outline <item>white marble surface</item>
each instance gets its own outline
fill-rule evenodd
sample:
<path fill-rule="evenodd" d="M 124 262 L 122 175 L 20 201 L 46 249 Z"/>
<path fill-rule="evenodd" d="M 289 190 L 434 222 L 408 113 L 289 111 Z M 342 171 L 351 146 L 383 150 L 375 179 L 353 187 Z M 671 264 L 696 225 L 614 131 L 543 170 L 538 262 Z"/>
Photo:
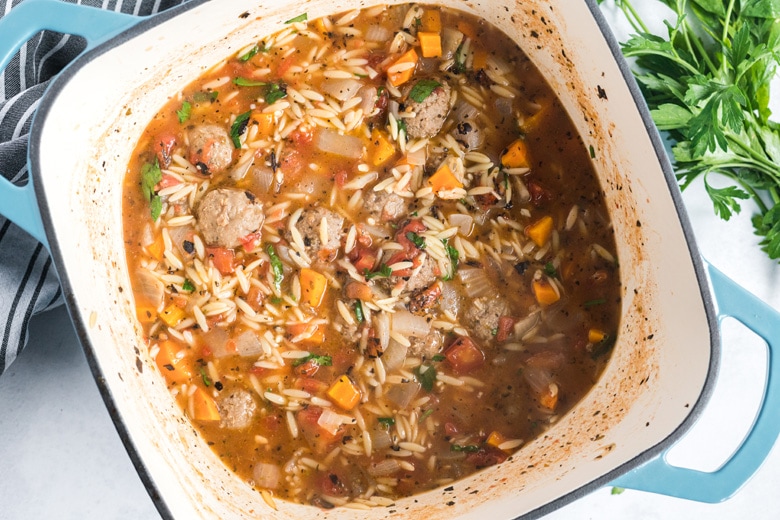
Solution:
<path fill-rule="evenodd" d="M 0 520 L 93 518 L 127 520 L 160 518 L 127 456 L 101 399 L 65 310 L 61 308 L 32 319 L 29 346 L 0 380 Z M 724 358 L 714 395 L 698 424 L 669 455 L 672 463 L 704 470 L 714 470 L 738 444 L 754 416 L 761 393 L 765 362 L 764 343 L 732 321 L 723 326 Z M 779 513 L 780 452 L 776 445 L 759 471 L 733 498 L 716 506 L 629 490 L 615 496 L 607 486 L 546 516 L 551 520 L 586 519 L 665 519 L 711 518 L 715 519 L 776 518 Z M 683 196 L 703 255 L 729 276 L 774 307 L 780 310 L 780 268 L 758 250 L 749 220 L 751 209 L 746 206 L 742 214 L 727 224 L 716 219 L 701 186 L 694 186 Z"/>

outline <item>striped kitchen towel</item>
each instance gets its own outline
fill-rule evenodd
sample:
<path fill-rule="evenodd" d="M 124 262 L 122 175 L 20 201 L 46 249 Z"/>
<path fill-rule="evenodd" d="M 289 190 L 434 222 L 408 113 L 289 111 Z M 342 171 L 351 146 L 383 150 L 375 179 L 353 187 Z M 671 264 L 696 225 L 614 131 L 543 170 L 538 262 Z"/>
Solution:
<path fill-rule="evenodd" d="M 35 36 L 24 46 L 0 75 L 0 174 L 15 183 L 23 184 L 27 178 L 26 150 L 33 114 L 49 81 L 84 48 L 84 40 L 78 37 L 45 31 Z M 18 355 L 27 341 L 29 321 L 33 315 L 63 303 L 63 297 L 54 267 L 46 249 L 39 242 L 0 215 L 0 376 Z M 177 4 L 183 0 L 66 0 L 82 4 L 141 16 L 153 14 Z M 14 6 L 25 0 L 0 0 L 0 17 L 5 16 Z"/>

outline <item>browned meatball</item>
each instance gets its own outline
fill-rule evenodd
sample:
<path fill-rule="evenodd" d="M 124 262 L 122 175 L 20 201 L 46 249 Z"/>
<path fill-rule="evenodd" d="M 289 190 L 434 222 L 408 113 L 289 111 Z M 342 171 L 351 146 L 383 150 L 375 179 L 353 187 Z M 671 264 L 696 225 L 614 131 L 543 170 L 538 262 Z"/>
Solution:
<path fill-rule="evenodd" d="M 244 429 L 251 425 L 257 409 L 257 405 L 253 397 L 249 391 L 241 389 L 237 389 L 222 397 L 217 401 L 220 417 L 220 426 L 229 429 Z"/>
<path fill-rule="evenodd" d="M 405 112 L 415 112 L 415 117 L 404 118 L 407 129 L 407 135 L 411 138 L 429 138 L 438 134 L 442 127 L 450 109 L 450 99 L 451 89 L 446 82 L 436 80 L 439 84 L 420 103 L 408 96 L 404 103 Z M 410 89 L 410 93 L 414 91 L 416 84 Z"/>
<path fill-rule="evenodd" d="M 234 146 L 226 129 L 218 125 L 199 125 L 188 129 L 188 140 L 189 144 L 188 159 L 203 175 L 210 175 L 222 172 L 228 168 L 232 162 Z"/>
<path fill-rule="evenodd" d="M 466 324 L 475 337 L 484 340 L 492 339 L 498 327 L 499 318 L 507 313 L 507 304 L 502 297 L 494 296 L 485 296 L 474 300 L 471 306 L 466 310 L 465 317 Z"/>
<path fill-rule="evenodd" d="M 344 219 L 341 215 L 325 208 L 315 207 L 304 210 L 295 226 L 301 234 L 307 254 L 314 260 L 332 261 L 337 256 L 344 233 L 343 229 Z M 322 243 L 321 224 L 324 218 L 327 237 L 326 243 Z M 288 232 L 288 238 L 292 243 L 292 238 Z"/>
<path fill-rule="evenodd" d="M 383 190 L 378 192 L 371 190 L 364 196 L 364 209 L 380 222 L 393 221 L 405 216 L 409 214 L 409 201 L 395 193 L 389 193 Z"/>
<path fill-rule="evenodd" d="M 221 188 L 211 191 L 204 196 L 197 209 L 198 226 L 206 244 L 232 248 L 239 246 L 242 238 L 259 230 L 264 220 L 263 205 L 249 192 L 236 189 Z"/>

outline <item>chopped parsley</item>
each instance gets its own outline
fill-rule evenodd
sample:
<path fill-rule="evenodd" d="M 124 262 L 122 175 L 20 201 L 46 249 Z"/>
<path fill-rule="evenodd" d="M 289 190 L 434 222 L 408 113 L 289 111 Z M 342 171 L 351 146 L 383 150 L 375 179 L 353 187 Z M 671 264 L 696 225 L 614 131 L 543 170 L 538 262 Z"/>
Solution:
<path fill-rule="evenodd" d="M 332 366 L 332 360 L 331 356 L 325 355 L 320 356 L 315 354 L 310 354 L 302 358 L 297 359 L 291 364 L 295 367 L 299 366 L 309 361 L 311 361 L 320 366 Z"/>
<path fill-rule="evenodd" d="M 557 277 L 557 271 L 553 263 L 551 262 L 547 262 L 544 266 L 544 273 L 548 276 L 553 277 Z"/>
<path fill-rule="evenodd" d="M 251 111 L 247 111 L 237 116 L 234 122 L 231 126 L 230 131 L 230 137 L 234 145 L 237 149 L 241 147 L 240 137 L 246 130 L 247 125 L 250 117 Z"/>
<path fill-rule="evenodd" d="M 409 93 L 409 97 L 417 103 L 421 103 L 437 88 L 442 86 L 440 83 L 432 79 L 422 79 L 415 84 Z"/>
<path fill-rule="evenodd" d="M 184 283 L 182 285 L 182 289 L 185 291 L 191 292 L 195 290 L 195 286 L 193 284 L 189 279 L 185 279 Z"/>
<path fill-rule="evenodd" d="M 204 366 L 200 366 L 199 369 L 200 374 L 202 378 L 203 384 L 207 387 L 209 387 L 212 383 L 212 382 L 206 371 Z"/>
<path fill-rule="evenodd" d="M 232 82 L 236 85 L 243 87 L 249 87 L 264 86 L 268 85 L 268 82 L 249 79 L 250 78 L 239 77 L 235 77 Z"/>
<path fill-rule="evenodd" d="M 450 449 L 454 452 L 461 452 L 472 453 L 480 451 L 480 447 L 476 445 L 464 445 L 452 444 Z"/>
<path fill-rule="evenodd" d="M 421 414 L 421 415 L 418 422 L 420 423 L 424 422 L 426 418 L 432 414 L 433 414 L 433 409 L 429 409 L 425 411 Z"/>
<path fill-rule="evenodd" d="M 455 60 L 453 65 L 452 72 L 456 74 L 459 74 L 465 71 L 465 62 L 464 57 L 462 52 L 463 48 L 462 42 L 457 48 L 454 55 L 454 60 Z"/>
<path fill-rule="evenodd" d="M 410 231 L 406 233 L 406 238 L 412 242 L 418 249 L 425 249 L 425 239 L 414 232 Z"/>
<path fill-rule="evenodd" d="M 161 213 L 162 203 L 160 196 L 156 194 L 155 187 L 162 179 L 162 175 L 158 160 L 156 158 L 154 164 L 150 163 L 146 163 L 142 166 L 141 173 L 141 186 L 144 197 L 150 204 L 151 215 L 153 220 L 157 221 Z"/>
<path fill-rule="evenodd" d="M 447 239 L 442 239 L 445 249 L 450 260 L 451 266 L 451 271 L 444 277 L 444 281 L 448 281 L 453 280 L 457 271 L 459 260 L 459 251 L 448 243 Z"/>
<path fill-rule="evenodd" d="M 358 323 L 362 323 L 364 320 L 364 315 L 362 307 L 362 304 L 360 300 L 357 300 L 355 304 L 355 313 Z"/>
<path fill-rule="evenodd" d="M 268 89 L 265 96 L 265 100 L 268 105 L 273 105 L 277 101 L 287 96 L 286 87 L 283 83 L 272 83 L 268 85 Z"/>
<path fill-rule="evenodd" d="M 284 24 L 289 24 L 301 22 L 306 21 L 308 20 L 308 16 L 307 13 L 302 13 L 304 14 L 299 15 L 284 22 Z"/>
<path fill-rule="evenodd" d="M 447 358 L 442 354 L 436 354 L 432 357 L 432 361 L 436 362 L 440 362 L 445 360 Z"/>
<path fill-rule="evenodd" d="M 280 290 L 282 281 L 284 276 L 283 265 L 281 260 L 277 254 L 273 245 L 269 243 L 266 248 L 266 251 L 269 256 L 271 265 L 272 272 L 274 276 L 274 284 L 277 289 Z"/>
<path fill-rule="evenodd" d="M 583 306 L 586 308 L 589 308 L 597 305 L 601 305 L 607 302 L 606 301 L 605 299 L 593 299 L 595 300 L 591 300 L 584 302 Z"/>
<path fill-rule="evenodd" d="M 249 60 L 260 52 L 261 49 L 259 45 L 255 44 L 249 51 L 242 55 L 238 57 L 239 62 L 240 61 L 245 62 Z"/>
<path fill-rule="evenodd" d="M 192 106 L 189 102 L 185 100 L 182 104 L 181 108 L 176 111 L 177 117 L 180 124 L 186 122 L 190 118 Z"/>
<path fill-rule="evenodd" d="M 197 103 L 212 102 L 216 101 L 218 95 L 218 91 L 205 92 L 201 91 L 193 94 L 193 101 Z"/>
<path fill-rule="evenodd" d="M 389 266 L 385 264 L 381 264 L 381 265 L 378 271 L 370 272 L 367 269 L 364 273 L 365 278 L 368 280 L 378 277 L 388 277 L 392 274 L 392 270 Z"/>
<path fill-rule="evenodd" d="M 432 391 L 437 375 L 437 371 L 433 366 L 425 365 L 420 365 L 414 369 L 414 374 L 416 378 L 421 385 L 423 389 L 429 392 Z"/>
<path fill-rule="evenodd" d="M 399 135 L 401 131 L 408 135 L 406 122 L 402 119 L 398 119 L 397 122 L 398 129 Z"/>
<path fill-rule="evenodd" d="M 389 427 L 395 424 L 395 419 L 392 417 L 378 417 L 378 422 L 384 426 L 389 429 Z"/>

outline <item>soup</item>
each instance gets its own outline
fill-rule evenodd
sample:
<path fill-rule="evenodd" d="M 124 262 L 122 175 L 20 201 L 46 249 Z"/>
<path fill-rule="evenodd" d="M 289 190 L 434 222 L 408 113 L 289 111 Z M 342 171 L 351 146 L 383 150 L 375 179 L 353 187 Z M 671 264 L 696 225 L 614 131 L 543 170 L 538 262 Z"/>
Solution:
<path fill-rule="evenodd" d="M 280 30 L 216 65 L 170 100 L 145 130 L 128 167 L 124 188 L 124 229 L 138 319 L 148 340 L 148 348 L 177 403 L 224 463 L 272 503 L 273 496 L 321 507 L 389 505 L 396 499 L 447 484 L 487 466 L 501 463 L 552 425 L 592 388 L 608 359 L 618 328 L 620 289 L 612 226 L 587 150 L 553 92 L 517 45 L 484 21 L 458 11 L 427 5 L 377 6 L 310 21 L 304 13 L 285 22 Z"/>

